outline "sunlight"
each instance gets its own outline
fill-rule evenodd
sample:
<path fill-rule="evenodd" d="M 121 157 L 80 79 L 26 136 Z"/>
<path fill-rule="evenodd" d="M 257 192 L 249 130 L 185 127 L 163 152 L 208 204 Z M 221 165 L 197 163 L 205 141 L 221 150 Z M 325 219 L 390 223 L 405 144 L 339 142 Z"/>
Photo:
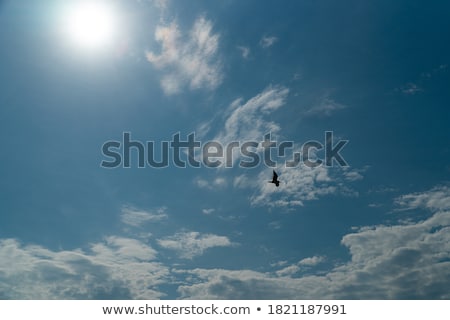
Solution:
<path fill-rule="evenodd" d="M 83 1 L 72 6 L 68 9 L 64 19 L 66 26 L 67 36 L 71 42 L 80 47 L 86 49 L 96 49 L 103 48 L 112 43 L 117 27 L 116 16 L 112 7 L 112 6 L 103 1 Z"/>

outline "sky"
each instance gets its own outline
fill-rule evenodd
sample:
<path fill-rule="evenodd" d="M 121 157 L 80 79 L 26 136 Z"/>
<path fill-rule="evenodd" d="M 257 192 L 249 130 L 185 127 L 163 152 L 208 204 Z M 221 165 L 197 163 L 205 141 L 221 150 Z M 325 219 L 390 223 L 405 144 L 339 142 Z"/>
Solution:
<path fill-rule="evenodd" d="M 90 1 L 27 0 L 2 0 L 0 10 L 0 299 L 450 299 L 450 42 L 450 3 L 446 1 L 333 1 L 329 0 L 261 1 L 94 0 Z M 108 168 L 101 164 L 114 162 L 113 154 L 124 160 L 125 133 L 148 154 L 147 141 L 155 145 L 155 161 L 163 155 L 162 143 L 172 146 L 176 136 L 186 142 L 191 133 L 202 146 L 212 141 L 225 147 L 231 143 L 256 142 L 249 150 L 262 160 L 267 133 L 276 143 L 292 142 L 283 154 L 270 151 L 274 166 L 261 162 L 251 168 L 239 165 L 252 159 L 235 151 L 227 165 L 206 166 L 204 149 L 180 150 L 180 160 L 197 160 L 201 166 L 177 167 L 172 147 L 167 167 L 139 166 L 140 147 L 129 149 L 130 165 Z M 303 159 L 307 142 L 316 142 L 309 154 L 318 166 L 285 164 L 297 154 Z M 345 162 L 345 166 L 335 158 L 327 165 L 325 147 L 338 148 Z M 273 169 L 279 174 L 280 186 L 270 183 Z M 108 142 L 117 144 L 105 150 Z"/>

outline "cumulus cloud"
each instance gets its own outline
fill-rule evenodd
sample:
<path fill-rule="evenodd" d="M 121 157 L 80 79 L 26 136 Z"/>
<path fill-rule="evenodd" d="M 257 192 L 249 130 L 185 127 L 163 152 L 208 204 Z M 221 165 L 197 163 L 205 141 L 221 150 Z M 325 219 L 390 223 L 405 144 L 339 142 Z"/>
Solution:
<path fill-rule="evenodd" d="M 123 223 L 130 226 L 137 227 L 150 222 L 155 222 L 167 219 L 169 214 L 166 213 L 167 209 L 166 207 L 161 207 L 156 209 L 152 211 L 146 211 L 135 208 L 134 207 L 124 206 L 121 213 L 121 219 Z"/>
<path fill-rule="evenodd" d="M 447 200 L 450 195 L 448 188 L 438 187 L 427 192 L 407 195 L 398 199 L 407 199 L 399 204 L 408 207 L 425 207 L 432 210 L 440 210 L 427 219 L 403 224 L 370 226 L 360 228 L 358 232 L 345 235 L 341 242 L 350 252 L 351 260 L 345 263 L 340 263 L 324 274 L 316 275 L 302 275 L 301 267 L 311 267 L 323 262 L 324 258 L 319 256 L 304 259 L 293 265 L 277 264 L 282 268 L 273 272 L 258 272 L 249 270 L 200 269 L 178 271 L 187 273 L 192 278 L 191 282 L 180 286 L 178 290 L 182 298 L 189 299 L 450 299 L 450 215 Z"/>
<path fill-rule="evenodd" d="M 92 244 L 87 252 L 80 249 L 55 251 L 36 245 L 24 245 L 13 239 L 0 239 L 0 298 L 7 299 L 158 299 L 166 295 L 158 290 L 158 285 L 167 282 L 168 268 L 154 261 L 157 252 L 147 244 L 134 239 L 113 236 L 107 238 L 102 242 Z"/>
<path fill-rule="evenodd" d="M 168 249 L 173 250 L 177 252 L 181 258 L 192 259 L 196 256 L 202 255 L 205 250 L 215 247 L 226 247 L 232 245 L 231 241 L 225 236 L 220 236 L 212 234 L 202 234 L 198 232 L 181 232 L 172 236 L 158 240 L 158 244 L 162 247 Z"/>
<path fill-rule="evenodd" d="M 147 60 L 151 63 L 158 69 L 162 70 L 163 74 L 160 82 L 163 90 L 167 95 L 177 94 L 187 87 L 191 90 L 200 89 L 202 88 L 211 90 L 219 86 L 222 81 L 222 68 L 220 60 L 218 57 L 219 41 L 219 35 L 213 33 L 212 23 L 204 17 L 198 17 L 190 31 L 187 35 L 182 34 L 178 25 L 174 22 L 167 26 L 158 26 L 155 32 L 155 39 L 162 44 L 161 54 L 156 54 L 150 51 L 146 54 Z"/>
<path fill-rule="evenodd" d="M 357 232 L 345 235 L 341 243 L 349 249 L 352 258 L 349 262 L 338 265 L 324 275 L 302 276 L 300 272 L 302 267 L 312 267 L 324 261 L 324 257 L 318 256 L 304 259 L 293 265 L 279 264 L 284 267 L 272 273 L 255 272 L 250 270 L 198 269 L 185 271 L 196 278 L 195 284 L 179 286 L 179 291 L 182 297 L 192 299 L 215 299 L 219 298 L 238 299 L 449 299 L 450 275 L 450 211 L 439 211 L 428 219 L 412 223 L 389 226 L 382 225 L 362 228 Z M 447 207 L 447 199 L 450 195 L 448 188 L 438 187 L 427 192 L 408 195 L 399 198 L 405 200 L 399 204 L 411 208 L 411 200 L 416 208 L 422 206 L 436 211 Z"/>

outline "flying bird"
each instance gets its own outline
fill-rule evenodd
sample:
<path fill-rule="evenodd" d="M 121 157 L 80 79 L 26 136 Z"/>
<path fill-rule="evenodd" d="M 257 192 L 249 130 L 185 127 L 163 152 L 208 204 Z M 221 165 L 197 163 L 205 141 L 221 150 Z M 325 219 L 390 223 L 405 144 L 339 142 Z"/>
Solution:
<path fill-rule="evenodd" d="M 274 169 L 273 171 L 273 176 L 271 181 L 269 181 L 269 183 L 273 183 L 277 186 L 275 187 L 279 187 L 280 180 L 279 182 L 278 177 L 278 176 L 276 172 L 275 171 Z"/>

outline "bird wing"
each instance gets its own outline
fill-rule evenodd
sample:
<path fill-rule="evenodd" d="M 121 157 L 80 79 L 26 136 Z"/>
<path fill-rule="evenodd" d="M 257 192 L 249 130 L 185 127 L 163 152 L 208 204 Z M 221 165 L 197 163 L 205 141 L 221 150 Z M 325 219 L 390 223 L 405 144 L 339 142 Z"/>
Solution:
<path fill-rule="evenodd" d="M 277 173 L 273 170 L 273 180 L 276 181 L 278 177 Z"/>

